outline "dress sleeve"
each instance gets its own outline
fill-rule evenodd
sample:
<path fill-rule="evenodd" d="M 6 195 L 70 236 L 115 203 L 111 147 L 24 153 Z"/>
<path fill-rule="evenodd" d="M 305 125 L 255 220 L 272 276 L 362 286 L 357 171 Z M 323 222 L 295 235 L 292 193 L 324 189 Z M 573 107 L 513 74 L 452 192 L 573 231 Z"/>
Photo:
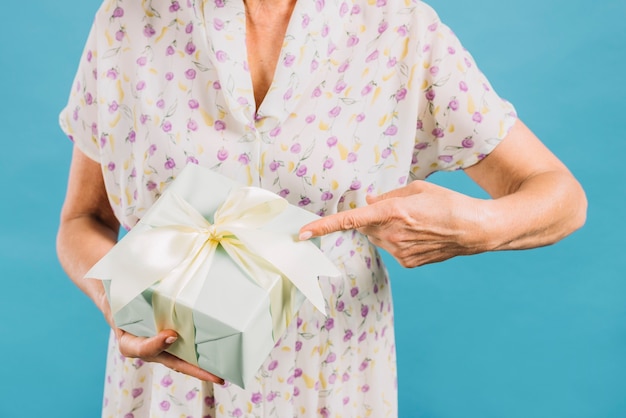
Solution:
<path fill-rule="evenodd" d="M 96 28 L 94 23 L 89 34 L 74 80 L 67 104 L 59 116 L 59 122 L 62 129 L 81 151 L 95 161 L 100 162 L 100 154 L 98 142 L 98 114 L 97 81 L 98 76 L 97 61 L 98 54 L 97 49 Z"/>
<path fill-rule="evenodd" d="M 417 46 L 421 61 L 418 66 L 419 80 L 422 84 L 418 89 L 419 99 L 419 110 L 411 171 L 412 179 L 422 179 L 436 171 L 444 170 L 448 171 L 466 168 L 474 164 L 489 154 L 506 135 L 515 122 L 516 116 L 513 105 L 498 96 L 469 53 L 462 45 L 451 29 L 444 25 L 431 7 L 419 1 L 416 28 L 419 41 Z"/>

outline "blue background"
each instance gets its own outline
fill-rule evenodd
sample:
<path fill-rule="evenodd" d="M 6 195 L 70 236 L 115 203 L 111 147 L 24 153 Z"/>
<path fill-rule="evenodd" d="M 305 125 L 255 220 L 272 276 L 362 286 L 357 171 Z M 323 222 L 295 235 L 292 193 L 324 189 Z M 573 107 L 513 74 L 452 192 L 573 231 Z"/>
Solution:
<path fill-rule="evenodd" d="M 586 227 L 554 246 L 528 251 L 466 257 L 407 271 L 388 257 L 395 297 L 401 417 L 465 418 L 480 417 L 626 417 L 626 295 L 624 246 L 626 209 L 624 115 L 626 92 L 626 3 L 622 0 L 587 1 L 575 0 L 528 0 L 524 2 L 439 0 L 430 2 L 472 53 L 499 93 L 514 103 L 521 117 L 568 166 L 585 187 L 590 203 Z M 3 150 L 0 166 L 0 285 L 0 417 L 99 417 L 108 329 L 100 313 L 68 280 L 56 261 L 54 242 L 72 146 L 57 127 L 57 114 L 64 105 L 92 17 L 99 4 L 98 0 L 12 1 L 0 24 L 0 116 Z M 434 175 L 433 181 L 476 195 L 484 196 L 462 173 Z"/>

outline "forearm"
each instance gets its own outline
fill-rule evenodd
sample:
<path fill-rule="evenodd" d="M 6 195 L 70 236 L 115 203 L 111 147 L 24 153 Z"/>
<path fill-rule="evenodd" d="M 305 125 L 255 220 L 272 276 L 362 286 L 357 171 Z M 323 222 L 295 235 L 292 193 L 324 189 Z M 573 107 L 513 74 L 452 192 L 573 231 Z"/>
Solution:
<path fill-rule="evenodd" d="M 484 206 L 485 210 L 483 219 L 488 241 L 486 245 L 488 250 L 511 250 L 531 248 L 553 244 L 582 226 L 585 221 L 587 204 L 585 195 L 580 185 L 569 172 L 562 170 L 554 170 L 534 175 L 521 182 L 517 190 L 511 193 L 486 202 Z"/>
<path fill-rule="evenodd" d="M 57 249 L 58 257 L 63 268 L 72 281 L 103 311 L 107 308 L 104 306 L 105 300 L 104 289 L 101 281 L 92 279 L 85 279 L 84 276 L 91 267 L 107 253 L 112 246 L 116 243 L 118 231 L 100 221 L 95 216 L 84 215 L 62 220 L 57 237 Z"/>

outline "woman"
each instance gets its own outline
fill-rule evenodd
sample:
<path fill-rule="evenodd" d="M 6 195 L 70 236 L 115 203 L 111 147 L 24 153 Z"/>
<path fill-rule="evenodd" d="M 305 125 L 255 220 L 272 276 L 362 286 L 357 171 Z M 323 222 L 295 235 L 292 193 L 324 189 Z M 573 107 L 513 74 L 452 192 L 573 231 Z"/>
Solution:
<path fill-rule="evenodd" d="M 388 250 L 404 266 L 413 267 L 458 256 L 494 250 L 529 248 L 553 243 L 583 225 L 587 203 L 581 187 L 560 161 L 517 119 L 512 105 L 498 96 L 459 42 L 429 6 L 417 1 L 270 0 L 156 1 L 135 2 L 107 0 L 98 11 L 61 124 L 76 144 L 58 238 L 59 257 L 70 278 L 99 306 L 113 330 L 108 360 L 103 416 L 147 417 L 176 416 L 397 416 L 395 356 L 392 304 L 388 278 L 375 246 Z M 346 274 L 339 280 L 320 279 L 329 314 L 326 319 L 306 303 L 257 374 L 251 389 L 245 391 L 164 352 L 176 339 L 176 333 L 167 329 L 150 338 L 139 338 L 115 328 L 101 282 L 82 279 L 85 272 L 115 244 L 120 226 L 131 229 L 185 164 L 201 164 L 241 182 L 266 188 L 324 217 L 301 228 L 301 240 L 323 235 L 322 250 Z M 490 200 L 477 199 L 422 181 L 435 170 L 463 170 L 494 198 Z"/>

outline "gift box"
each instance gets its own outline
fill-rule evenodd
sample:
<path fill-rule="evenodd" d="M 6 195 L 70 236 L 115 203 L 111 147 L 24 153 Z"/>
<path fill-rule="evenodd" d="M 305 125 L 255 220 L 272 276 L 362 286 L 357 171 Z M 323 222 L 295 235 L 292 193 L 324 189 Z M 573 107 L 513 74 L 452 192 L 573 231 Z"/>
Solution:
<path fill-rule="evenodd" d="M 115 322 L 120 329 L 139 336 L 154 336 L 158 330 L 173 329 L 179 333 L 179 338 L 167 351 L 243 388 L 250 382 L 306 298 L 321 312 L 325 313 L 325 304 L 318 282 L 318 276 L 339 276 L 338 270 L 311 241 L 298 241 L 297 236 L 301 226 L 317 218 L 314 214 L 289 204 L 283 198 L 263 189 L 243 186 L 208 169 L 188 164 L 133 229 L 126 234 L 84 277 L 103 280 Z"/>

